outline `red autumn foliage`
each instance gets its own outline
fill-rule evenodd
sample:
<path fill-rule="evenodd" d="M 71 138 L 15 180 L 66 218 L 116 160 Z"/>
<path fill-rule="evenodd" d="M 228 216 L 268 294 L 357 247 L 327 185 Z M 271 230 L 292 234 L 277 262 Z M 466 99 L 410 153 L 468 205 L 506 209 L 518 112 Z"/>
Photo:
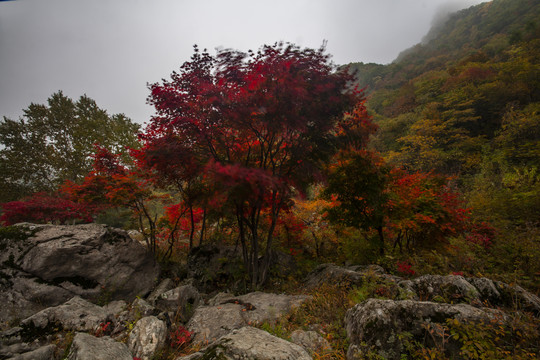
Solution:
<path fill-rule="evenodd" d="M 176 348 L 180 348 L 188 344 L 191 340 L 192 332 L 190 332 L 182 326 L 180 324 L 177 329 L 169 334 L 169 338 L 171 347 Z"/>
<path fill-rule="evenodd" d="M 393 246 L 402 250 L 404 245 L 409 250 L 415 247 L 433 247 L 443 243 L 451 236 L 467 234 L 470 241 L 485 244 L 493 237 L 487 228 L 472 224 L 470 210 L 464 207 L 459 194 L 450 187 L 451 179 L 431 173 L 409 172 L 402 169 L 394 168 L 389 171 L 381 158 L 374 156 L 367 156 L 368 152 L 355 150 L 343 153 L 330 168 L 330 175 L 328 185 L 324 193 L 330 204 L 328 211 L 329 219 L 349 226 L 360 227 L 366 230 L 375 229 L 379 232 L 381 254 L 384 248 L 384 240 L 386 236 L 393 238 Z"/>
<path fill-rule="evenodd" d="M 466 231 L 469 221 L 469 209 L 464 208 L 458 193 L 452 190 L 448 185 L 448 178 L 430 173 L 409 173 L 400 169 L 394 169 L 392 173 L 392 180 L 389 186 L 388 219 L 388 228 L 395 234 L 396 238 L 394 246 L 399 245 L 400 249 L 404 239 L 407 246 L 423 244 L 429 246 L 433 245 L 443 240 L 448 236 L 453 236 Z"/>
<path fill-rule="evenodd" d="M 469 232 L 466 237 L 466 240 L 476 244 L 480 245 L 486 249 L 487 249 L 491 246 L 492 242 L 496 235 L 496 229 L 487 222 L 480 222 L 478 223 L 473 223 L 470 227 Z"/>
<path fill-rule="evenodd" d="M 69 222 L 77 221 L 84 222 L 92 222 L 92 211 L 87 207 L 69 199 L 63 194 L 51 195 L 44 193 L 37 193 L 23 200 L 5 203 L 1 205 L 3 214 L 0 218 L 0 223 L 7 226 L 22 222 L 45 223 L 65 224 Z"/>
<path fill-rule="evenodd" d="M 179 238 L 192 239 L 195 232 L 201 230 L 202 222 L 204 215 L 204 210 L 200 208 L 190 208 L 184 201 L 170 206 L 165 206 L 165 214 L 159 223 L 162 229 L 160 237 L 166 241 L 176 243 Z M 186 244 L 176 244 L 181 247 L 190 247 Z M 190 246 L 193 245 L 190 241 Z"/>
<path fill-rule="evenodd" d="M 62 191 L 68 194 L 72 199 L 76 199 L 82 206 L 98 210 L 121 207 L 129 208 L 133 211 L 133 215 L 138 222 L 140 231 L 146 240 L 149 249 L 156 254 L 157 248 L 158 231 L 156 221 L 156 216 L 150 211 L 149 203 L 160 198 L 153 193 L 152 180 L 144 176 L 145 174 L 136 170 L 131 170 L 121 165 L 116 154 L 112 154 L 107 149 L 96 146 L 97 151 L 94 157 L 94 169 L 79 185 L 68 181 L 62 186 Z"/>
<path fill-rule="evenodd" d="M 398 273 L 400 273 L 400 274 L 408 277 L 412 276 L 416 273 L 414 269 L 412 269 L 412 266 L 409 262 L 405 261 L 398 261 L 396 264 L 396 268 Z"/>
<path fill-rule="evenodd" d="M 246 267 L 254 285 L 264 283 L 268 274 L 270 255 L 261 253 L 270 251 L 280 215 L 289 205 L 294 192 L 304 191 L 309 184 L 322 177 L 321 166 L 344 141 L 366 142 L 370 121 L 362 123 L 367 117 L 363 103 L 354 108 L 363 98 L 361 93 L 349 87 L 355 78 L 347 71 L 337 71 L 323 50 L 301 49 L 293 45 L 277 44 L 265 46 L 256 54 L 227 50 L 213 56 L 196 48 L 192 59 L 171 75 L 171 80 L 150 86 L 151 94 L 149 101 L 157 110 L 142 136 L 143 146 L 136 154 L 141 168 L 154 174 L 160 184 L 174 187 L 182 194 L 185 204 L 191 208 L 212 209 L 216 216 L 226 217 L 236 222 Z M 259 269 L 258 258 L 262 255 L 265 260 Z"/>

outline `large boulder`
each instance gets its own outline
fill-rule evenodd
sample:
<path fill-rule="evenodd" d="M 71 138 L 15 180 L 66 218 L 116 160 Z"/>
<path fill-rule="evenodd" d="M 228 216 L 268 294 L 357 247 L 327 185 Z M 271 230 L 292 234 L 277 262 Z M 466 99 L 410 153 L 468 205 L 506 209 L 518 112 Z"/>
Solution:
<path fill-rule="evenodd" d="M 493 305 L 520 309 L 534 313 L 536 316 L 540 316 L 540 298 L 534 294 L 529 292 L 518 285 L 510 285 L 499 281 L 495 281 L 494 284 L 500 297 L 491 301 Z"/>
<path fill-rule="evenodd" d="M 222 336 L 234 330 L 247 325 L 245 320 L 242 315 L 243 306 L 238 304 L 229 303 L 218 306 L 202 306 L 196 309 L 194 314 L 187 325 L 187 329 L 193 333 L 192 343 L 201 344 L 212 343 Z"/>
<path fill-rule="evenodd" d="M 362 358 L 369 352 L 374 352 L 384 359 L 401 359 L 401 354 L 405 352 L 405 345 L 400 336 L 405 333 L 409 334 L 413 340 L 421 342 L 431 339 L 431 335 L 437 336 L 437 332 L 427 334 L 428 329 L 446 325 L 446 319 L 456 319 L 462 322 L 477 322 L 482 321 L 487 322 L 496 318 L 504 318 L 504 314 L 497 310 L 485 308 L 477 308 L 467 304 L 444 304 L 431 302 L 407 300 L 397 301 L 391 300 L 369 299 L 346 311 L 345 324 L 350 344 L 348 352 L 348 359 Z M 448 344 L 447 348 L 450 352 L 455 351 L 455 356 L 461 346 L 457 344 Z"/>
<path fill-rule="evenodd" d="M 292 295 L 257 292 L 252 292 L 232 299 L 226 300 L 229 303 L 233 302 L 239 304 L 243 307 L 242 313 L 248 324 L 259 324 L 266 321 L 272 323 L 278 320 L 283 315 L 288 313 L 294 308 L 298 307 L 310 297 L 303 295 Z"/>
<path fill-rule="evenodd" d="M 321 264 L 307 276 L 304 287 L 309 290 L 325 285 L 332 285 L 358 287 L 363 286 L 367 283 L 374 283 L 383 285 L 388 289 L 387 296 L 396 299 L 409 299 L 414 300 L 453 303 L 465 303 L 477 306 L 499 307 L 525 310 L 540 315 L 540 298 L 517 285 L 511 285 L 485 278 L 465 278 L 459 275 L 425 275 L 410 279 L 405 279 L 385 273 L 383 268 L 377 265 L 343 267 L 332 264 Z"/>
<path fill-rule="evenodd" d="M 138 321 L 129 336 L 128 343 L 129 348 L 134 357 L 136 357 L 142 360 L 148 360 L 152 358 L 156 352 L 160 350 L 165 344 L 167 333 L 167 328 L 164 322 L 153 316 L 149 316 L 143 318 Z"/>
<path fill-rule="evenodd" d="M 0 301 L 3 305 L 0 311 L 0 321 L 5 322 L 17 317 L 25 317 L 47 307 L 58 305 L 77 295 L 95 302 L 121 299 L 131 301 L 135 296 L 149 293 L 159 275 L 159 268 L 152 256 L 142 245 L 131 239 L 125 231 L 98 224 L 70 225 L 44 225 L 21 224 L 0 229 Z"/>
<path fill-rule="evenodd" d="M 179 359 L 187 360 L 208 359 L 222 359 L 227 360 L 240 359 L 263 360 L 311 360 L 311 358 L 303 348 L 297 345 L 272 335 L 262 330 L 250 326 L 235 330 L 224 336 L 201 352 L 185 357 Z"/>
<path fill-rule="evenodd" d="M 202 298 L 196 288 L 191 285 L 184 285 L 162 293 L 155 298 L 155 304 L 157 308 L 163 311 L 176 313 L 176 318 L 181 322 L 185 323 L 189 320 L 198 306 L 202 299 Z"/>
<path fill-rule="evenodd" d="M 77 333 L 73 340 L 67 360 L 102 360 L 106 359 L 125 360 L 133 360 L 133 357 L 125 344 L 115 341 L 109 337 L 97 337 L 84 333 Z"/>
<path fill-rule="evenodd" d="M 466 303 L 478 306 L 485 306 L 509 308 L 519 308 L 540 315 L 540 298 L 517 285 L 511 285 L 498 281 L 494 281 L 487 278 L 467 278 L 457 275 L 449 275 L 445 276 L 437 275 L 424 275 L 412 280 L 403 280 L 399 282 L 399 286 L 412 292 L 414 300 L 420 300 L 453 303 Z"/>
<path fill-rule="evenodd" d="M 281 316 L 289 312 L 295 307 L 299 306 L 309 297 L 300 295 L 293 295 L 275 294 L 259 292 L 255 292 L 236 297 L 229 294 L 218 294 L 215 298 L 210 300 L 208 306 L 200 306 L 196 308 L 194 313 L 187 325 L 189 331 L 193 332 L 193 343 L 200 343 L 212 342 L 231 331 L 248 325 L 252 325 L 266 321 L 270 322 L 274 322 Z"/>
<path fill-rule="evenodd" d="M 315 353 L 320 353 L 327 350 L 331 350 L 331 347 L 328 341 L 322 337 L 318 332 L 312 331 L 296 330 L 291 333 L 291 342 L 301 346 L 310 354 Z"/>
<path fill-rule="evenodd" d="M 305 287 L 308 289 L 316 288 L 324 284 L 341 285 L 360 285 L 364 283 L 365 276 L 360 272 L 342 267 L 332 264 L 322 264 L 315 268 L 307 277 L 305 281 Z"/>
<path fill-rule="evenodd" d="M 437 275 L 424 275 L 410 281 L 413 288 L 419 299 L 426 300 L 438 300 L 438 302 L 457 303 L 461 302 L 468 303 L 481 303 L 481 295 L 477 288 L 460 275 L 449 275 L 445 276 Z"/>
<path fill-rule="evenodd" d="M 43 346 L 31 351 L 21 354 L 19 354 L 13 357 L 9 358 L 9 360 L 48 360 L 55 359 L 54 355 L 55 355 L 56 346 L 52 344 Z"/>
<path fill-rule="evenodd" d="M 92 332 L 97 330 L 101 325 L 106 323 L 113 319 L 114 315 L 105 310 L 104 308 L 93 304 L 79 297 L 75 297 L 61 305 L 45 309 L 23 320 L 20 325 L 23 336 L 32 336 L 35 334 L 42 334 L 59 330 Z"/>
<path fill-rule="evenodd" d="M 397 278 L 385 273 L 383 268 L 377 265 L 356 266 L 344 267 L 338 266 L 334 264 L 328 263 L 317 266 L 313 271 L 309 273 L 305 281 L 305 288 L 309 290 L 319 287 L 324 284 L 328 284 L 340 286 L 360 286 L 365 283 L 367 279 L 374 278 L 379 278 L 383 280 L 395 282 Z"/>

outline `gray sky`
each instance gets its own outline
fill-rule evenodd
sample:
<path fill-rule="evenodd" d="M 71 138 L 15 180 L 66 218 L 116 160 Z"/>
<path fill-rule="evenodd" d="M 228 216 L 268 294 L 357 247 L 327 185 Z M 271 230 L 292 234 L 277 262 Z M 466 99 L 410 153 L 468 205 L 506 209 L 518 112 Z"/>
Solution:
<path fill-rule="evenodd" d="M 145 103 L 148 92 L 146 85 L 167 77 L 191 56 L 193 43 L 214 53 L 215 48 L 231 48 L 245 51 L 282 40 L 306 47 L 318 48 L 324 40 L 328 41 L 327 49 L 335 63 L 364 62 L 390 63 L 403 50 L 421 41 L 435 17 L 449 10 L 457 10 L 486 1 L 484 0 L 187 0 L 17 0 L 13 1 L 0 1 L 0 115 L 16 119 L 31 102 L 44 103 L 51 94 L 59 90 L 75 99 L 85 93 L 110 113 L 123 113 L 140 123 L 147 122 L 154 110 Z"/>

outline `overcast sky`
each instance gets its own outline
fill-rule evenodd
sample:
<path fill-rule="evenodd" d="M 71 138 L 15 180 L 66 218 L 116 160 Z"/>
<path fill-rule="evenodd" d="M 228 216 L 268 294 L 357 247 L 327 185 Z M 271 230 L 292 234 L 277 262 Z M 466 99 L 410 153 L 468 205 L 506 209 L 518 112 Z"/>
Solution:
<path fill-rule="evenodd" d="M 146 104 L 147 84 L 166 78 L 191 56 L 193 43 L 214 53 L 216 48 L 231 48 L 244 51 L 280 41 L 292 42 L 304 47 L 318 48 L 324 40 L 328 41 L 327 48 L 335 63 L 364 62 L 391 63 L 402 50 L 420 42 L 435 17 L 450 10 L 457 10 L 486 1 L 484 0 L 210 0 L 16 0 L 0 2 L 0 115 L 16 119 L 31 102 L 44 103 L 51 94 L 59 90 L 75 99 L 85 93 L 110 113 L 124 113 L 138 123 L 146 123 L 154 111 Z"/>

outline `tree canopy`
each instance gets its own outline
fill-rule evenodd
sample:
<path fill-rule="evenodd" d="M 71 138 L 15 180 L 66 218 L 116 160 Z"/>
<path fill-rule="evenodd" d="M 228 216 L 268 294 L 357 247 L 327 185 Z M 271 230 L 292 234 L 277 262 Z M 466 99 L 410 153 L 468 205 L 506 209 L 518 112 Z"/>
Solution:
<path fill-rule="evenodd" d="M 273 236 L 280 212 L 290 206 L 292 196 L 320 177 L 323 164 L 344 142 L 363 139 L 368 136 L 362 125 L 364 111 L 353 111 L 356 105 L 363 109 L 361 93 L 350 86 L 353 79 L 347 71 L 337 71 L 322 48 L 318 50 L 300 48 L 279 43 L 272 46 L 266 46 L 256 53 L 225 50 L 214 56 L 196 49 L 191 61 L 184 63 L 179 72 L 174 72 L 169 81 L 151 85 L 150 103 L 154 105 L 157 112 L 142 137 L 144 144 L 138 156 L 142 165 L 154 171 L 162 182 L 178 189 L 187 196 L 187 201 L 205 205 L 203 198 L 212 198 L 213 208 L 220 210 L 220 215 L 232 218 L 237 224 L 245 263 L 254 284 L 263 283 L 268 275 L 269 259 Z M 263 255 L 264 263 L 259 265 L 259 257 Z M 213 192 L 204 194 L 205 187 Z"/>
<path fill-rule="evenodd" d="M 99 108 L 95 101 L 85 95 L 74 101 L 59 91 L 50 96 L 46 104 L 31 103 L 19 120 L 12 120 L 5 117 L 0 122 L 0 202 L 15 200 L 39 191 L 54 191 L 65 180 L 80 181 L 92 168 L 92 155 L 94 151 L 94 144 L 98 143 L 116 153 L 126 153 L 125 147 L 138 147 L 136 135 L 140 127 L 122 114 L 109 115 L 105 110 Z"/>

